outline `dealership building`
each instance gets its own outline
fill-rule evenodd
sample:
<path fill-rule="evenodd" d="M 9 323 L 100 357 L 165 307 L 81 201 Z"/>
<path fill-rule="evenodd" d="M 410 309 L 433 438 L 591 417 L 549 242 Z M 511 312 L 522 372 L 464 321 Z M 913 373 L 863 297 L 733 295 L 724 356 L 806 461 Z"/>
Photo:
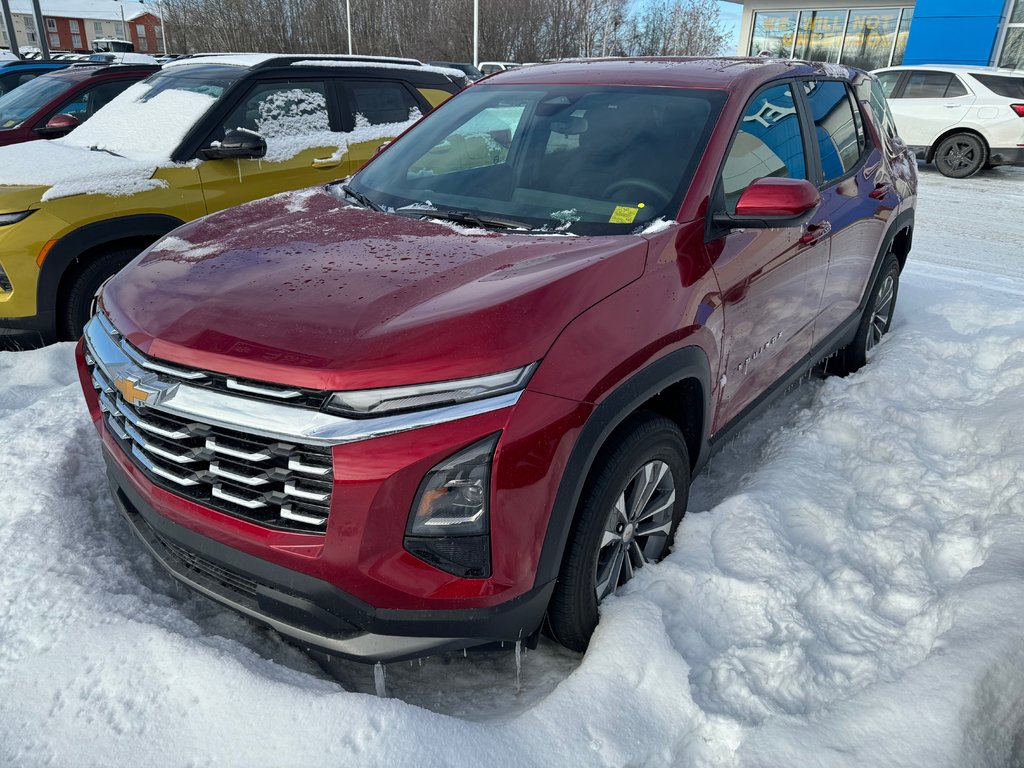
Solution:
<path fill-rule="evenodd" d="M 739 53 L 745 55 L 769 54 L 777 57 L 816 60 L 847 64 L 869 70 L 897 64 L 941 64 L 990 65 L 1024 70 L 1024 0 L 919 0 L 915 3 L 888 4 L 843 2 L 828 0 L 811 4 L 800 0 L 744 0 Z"/>

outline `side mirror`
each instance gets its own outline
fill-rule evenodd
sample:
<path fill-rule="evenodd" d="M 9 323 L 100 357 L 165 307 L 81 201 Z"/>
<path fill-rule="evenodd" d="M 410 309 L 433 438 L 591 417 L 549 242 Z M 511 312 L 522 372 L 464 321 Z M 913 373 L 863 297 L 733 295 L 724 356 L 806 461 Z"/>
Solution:
<path fill-rule="evenodd" d="M 715 224 L 726 229 L 741 228 L 774 228 L 795 227 L 803 223 L 820 203 L 820 193 L 810 182 L 800 179 L 763 177 L 750 184 L 738 199 L 735 214 L 717 213 L 712 217 Z"/>
<path fill-rule="evenodd" d="M 264 157 L 267 151 L 266 141 L 257 133 L 243 129 L 227 130 L 222 141 L 199 151 L 203 159 L 256 159 Z"/>
<path fill-rule="evenodd" d="M 75 116 L 68 114 L 62 113 L 53 116 L 45 125 L 36 129 L 36 133 L 42 136 L 49 137 L 56 137 L 65 135 L 81 124 Z"/>

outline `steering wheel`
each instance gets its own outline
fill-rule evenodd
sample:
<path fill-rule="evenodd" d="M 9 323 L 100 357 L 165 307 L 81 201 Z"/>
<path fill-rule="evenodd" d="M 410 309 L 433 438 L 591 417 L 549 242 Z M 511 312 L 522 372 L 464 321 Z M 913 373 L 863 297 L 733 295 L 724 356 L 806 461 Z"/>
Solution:
<path fill-rule="evenodd" d="M 669 192 L 659 185 L 649 180 L 638 177 L 631 177 L 616 181 L 609 185 L 604 191 L 603 196 L 606 198 L 614 198 L 617 192 L 631 188 L 638 189 L 648 192 L 659 198 L 662 203 L 666 203 L 670 201 L 672 196 Z"/>

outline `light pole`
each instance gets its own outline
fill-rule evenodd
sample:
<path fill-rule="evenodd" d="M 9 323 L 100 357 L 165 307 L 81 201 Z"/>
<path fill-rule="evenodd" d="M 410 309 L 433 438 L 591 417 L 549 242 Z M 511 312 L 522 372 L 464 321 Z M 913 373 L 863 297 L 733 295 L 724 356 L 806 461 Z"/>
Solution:
<path fill-rule="evenodd" d="M 166 24 L 164 16 L 164 11 L 163 0 L 157 0 L 157 4 L 161 33 L 161 42 L 164 54 L 168 54 L 166 39 Z"/>
<path fill-rule="evenodd" d="M 10 51 L 16 56 L 20 56 L 19 46 L 16 37 L 16 31 L 8 0 L 0 0 L 0 8 L 2 8 L 3 18 L 9 40 Z"/>
<path fill-rule="evenodd" d="M 351 4 L 350 0 L 346 0 L 346 23 L 348 46 L 348 55 L 352 55 L 353 51 L 352 40 L 351 17 Z"/>
<path fill-rule="evenodd" d="M 474 41 L 473 46 L 473 63 L 474 67 L 479 67 L 479 0 L 474 0 L 473 28 L 474 26 L 473 37 Z"/>

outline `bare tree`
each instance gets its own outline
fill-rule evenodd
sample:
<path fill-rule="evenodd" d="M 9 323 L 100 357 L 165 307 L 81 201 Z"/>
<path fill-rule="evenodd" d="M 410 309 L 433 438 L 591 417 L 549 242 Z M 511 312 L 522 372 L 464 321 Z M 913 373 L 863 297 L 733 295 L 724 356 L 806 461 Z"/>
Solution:
<path fill-rule="evenodd" d="M 585 56 L 636 55 L 703 55 L 721 52 L 727 39 L 715 0 L 481 0 L 481 58 L 495 60 L 530 61 Z M 184 53 L 219 51 L 259 51 L 293 53 L 337 53 L 347 51 L 344 0 L 164 0 L 165 24 L 169 50 Z M 472 60 L 472 0 L 351 0 L 353 46 L 356 53 L 415 57 L 422 60 Z"/>

